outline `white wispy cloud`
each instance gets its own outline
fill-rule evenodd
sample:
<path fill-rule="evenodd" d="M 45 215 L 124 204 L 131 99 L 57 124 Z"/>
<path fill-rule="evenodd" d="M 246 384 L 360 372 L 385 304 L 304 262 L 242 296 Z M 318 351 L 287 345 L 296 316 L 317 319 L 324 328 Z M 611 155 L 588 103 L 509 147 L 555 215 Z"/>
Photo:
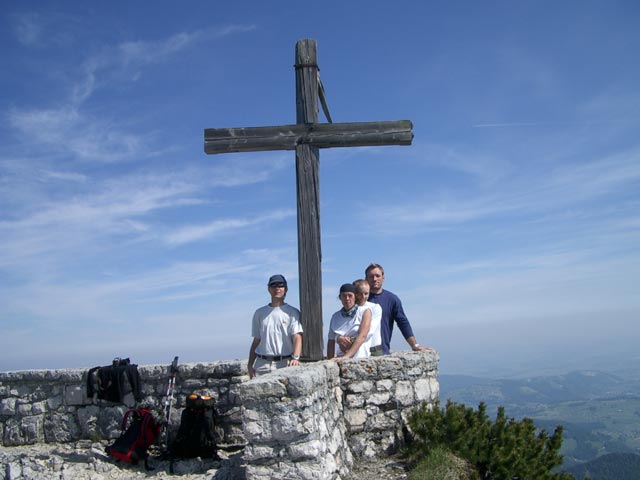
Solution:
<path fill-rule="evenodd" d="M 397 231 L 408 232 L 402 228 L 443 228 L 459 224 L 517 212 L 529 214 L 533 213 L 540 214 L 600 198 L 605 195 L 616 195 L 634 188 L 640 183 L 640 149 L 626 151 L 590 161 L 566 163 L 552 170 L 532 172 L 527 169 L 524 175 L 519 175 L 517 169 L 500 167 L 501 173 L 493 176 L 494 180 L 486 184 L 482 175 L 475 176 L 480 180 L 462 193 L 441 191 L 423 194 L 422 198 L 417 197 L 409 204 L 395 204 L 377 207 L 375 212 L 366 211 L 367 218 L 385 231 Z M 453 168 L 457 170 L 467 170 L 458 164 L 454 162 Z M 442 162 L 441 166 L 448 166 L 449 162 Z M 484 165 L 480 160 L 478 169 Z M 508 170 L 511 174 L 505 175 Z"/>
<path fill-rule="evenodd" d="M 151 146 L 153 134 L 142 134 L 124 130 L 119 126 L 114 125 L 109 121 L 89 115 L 74 107 L 65 106 L 60 108 L 19 110 L 15 108 L 8 112 L 8 120 L 10 125 L 29 140 L 44 149 L 49 149 L 50 153 L 69 153 L 75 158 L 84 161 L 95 161 L 108 163 L 136 158 L 142 155 L 146 157 L 154 154 L 155 149 Z"/>
<path fill-rule="evenodd" d="M 295 215 L 295 210 L 289 209 L 287 210 L 282 210 L 252 218 L 242 218 L 222 219 L 200 225 L 193 225 L 180 228 L 167 235 L 166 240 L 167 244 L 175 246 L 198 241 L 215 236 L 237 232 L 260 225 L 264 223 L 271 222 L 291 217 Z"/>
<path fill-rule="evenodd" d="M 34 167 L 35 173 L 10 161 L 0 162 L 3 189 L 0 198 L 13 209 L 0 217 L 0 266 L 4 267 L 36 264 L 63 263 L 70 257 L 89 254 L 103 248 L 112 248 L 111 243 L 149 242 L 175 246 L 222 234 L 229 235 L 255 227 L 265 222 L 278 220 L 294 215 L 292 210 L 282 210 L 251 218 L 228 218 L 203 224 L 175 228 L 154 215 L 162 210 L 187 208 L 211 202 L 211 194 L 217 189 L 234 188 L 266 181 L 290 163 L 273 156 L 274 161 L 246 158 L 241 166 L 236 162 L 222 160 L 214 165 L 199 165 L 192 163 L 179 171 L 158 169 L 153 173 L 124 173 L 106 179 L 84 171 L 56 170 Z M 258 163 L 261 168 L 253 168 Z"/>
<path fill-rule="evenodd" d="M 11 30 L 20 44 L 26 47 L 44 49 L 54 46 L 67 45 L 73 42 L 74 31 L 78 30 L 81 23 L 78 18 L 73 15 L 59 11 L 52 12 L 32 11 L 27 11 L 20 13 L 14 13 L 8 17 L 10 24 Z"/>
<path fill-rule="evenodd" d="M 146 40 L 126 41 L 112 47 L 105 47 L 101 52 L 86 59 L 81 68 L 80 79 L 74 84 L 72 97 L 75 104 L 81 103 L 88 99 L 97 89 L 117 83 L 138 81 L 145 67 L 169 61 L 182 52 L 197 44 L 212 38 L 222 37 L 233 34 L 247 32 L 254 29 L 254 25 L 229 25 L 210 29 L 176 33 L 161 40 Z"/>
<path fill-rule="evenodd" d="M 81 66 L 80 74 L 72 89 L 71 97 L 74 105 L 81 104 L 94 94 L 97 89 L 111 86 L 115 83 L 134 82 L 140 77 L 144 68 L 154 64 L 165 62 L 204 38 L 204 33 L 201 31 L 177 33 L 167 38 L 156 41 L 127 41 L 112 47 L 105 47 L 101 52 L 86 59 Z"/>
<path fill-rule="evenodd" d="M 149 132 L 141 133 L 134 118 L 124 122 L 121 118 L 115 119 L 116 114 L 86 109 L 85 104 L 99 90 L 107 90 L 136 82 L 149 66 L 170 62 L 181 53 L 206 40 L 249 31 L 256 27 L 250 25 L 230 25 L 221 27 L 174 34 L 160 40 L 147 40 L 125 41 L 116 45 L 107 45 L 96 53 L 92 53 L 79 65 L 67 66 L 68 90 L 66 98 L 60 98 L 56 104 L 42 107 L 21 107 L 14 105 L 6 114 L 9 125 L 22 135 L 26 143 L 60 153 L 71 153 L 75 158 L 85 161 L 116 162 L 157 155 L 159 150 L 154 141 L 156 134 Z M 35 14 L 24 14 L 14 21 L 24 43 L 37 44 L 42 33 L 53 20 L 47 20 Z M 55 19 L 59 23 L 65 19 Z"/>

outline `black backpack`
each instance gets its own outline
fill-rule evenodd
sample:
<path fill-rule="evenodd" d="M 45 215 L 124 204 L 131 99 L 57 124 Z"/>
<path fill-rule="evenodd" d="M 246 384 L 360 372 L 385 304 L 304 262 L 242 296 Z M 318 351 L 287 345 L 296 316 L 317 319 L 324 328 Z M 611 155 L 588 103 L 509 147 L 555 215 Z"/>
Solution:
<path fill-rule="evenodd" d="M 180 426 L 174 441 L 171 447 L 171 452 L 175 457 L 190 458 L 200 457 L 203 458 L 219 458 L 217 452 L 217 446 L 215 440 L 215 402 L 212 397 L 196 394 L 192 394 L 187 397 L 186 406 L 182 413 Z"/>
<path fill-rule="evenodd" d="M 151 412 L 148 409 L 143 408 L 139 409 L 130 409 L 125 413 L 122 424 L 122 434 L 110 446 L 106 447 L 106 453 L 118 460 L 134 464 L 135 465 L 142 459 L 145 463 L 145 468 L 149 469 L 147 461 L 148 457 L 148 448 L 157 441 L 161 430 L 161 426 L 157 424 Z"/>

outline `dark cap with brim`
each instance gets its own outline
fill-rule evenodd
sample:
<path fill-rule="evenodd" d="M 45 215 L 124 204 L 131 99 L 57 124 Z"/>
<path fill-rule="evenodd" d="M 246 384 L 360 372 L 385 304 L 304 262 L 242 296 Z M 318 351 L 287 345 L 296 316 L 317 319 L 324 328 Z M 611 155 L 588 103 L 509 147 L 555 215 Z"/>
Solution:
<path fill-rule="evenodd" d="M 356 289 L 354 285 L 350 283 L 344 283 L 340 288 L 340 294 L 347 292 L 356 293 Z"/>
<path fill-rule="evenodd" d="M 268 286 L 271 286 L 275 284 L 284 284 L 284 286 L 287 286 L 287 282 L 284 276 L 279 274 L 277 274 L 270 277 L 268 282 Z"/>

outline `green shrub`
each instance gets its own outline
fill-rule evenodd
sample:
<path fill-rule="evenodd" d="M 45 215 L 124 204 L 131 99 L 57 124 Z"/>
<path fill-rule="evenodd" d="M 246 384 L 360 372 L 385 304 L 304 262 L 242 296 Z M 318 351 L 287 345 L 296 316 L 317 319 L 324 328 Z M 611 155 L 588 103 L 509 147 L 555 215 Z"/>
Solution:
<path fill-rule="evenodd" d="M 415 436 L 415 440 L 410 447 L 411 452 L 421 458 L 428 456 L 435 448 L 443 447 L 475 466 L 481 479 L 504 480 L 573 480 L 572 476 L 566 473 L 551 473 L 552 469 L 562 464 L 562 458 L 558 453 L 562 444 L 562 427 L 558 426 L 550 437 L 544 430 L 537 432 L 533 420 L 526 418 L 520 421 L 505 416 L 504 407 L 499 407 L 495 422 L 491 421 L 486 413 L 486 405 L 482 402 L 476 411 L 463 405 L 449 401 L 443 410 L 438 404 L 433 408 L 424 405 L 410 416 L 409 425 Z"/>
<path fill-rule="evenodd" d="M 457 457 L 447 449 L 441 446 L 437 446 L 429 450 L 429 453 L 418 462 L 414 469 L 411 470 L 408 476 L 409 480 L 454 480 L 480 480 L 480 478 L 475 470 L 467 461 Z"/>

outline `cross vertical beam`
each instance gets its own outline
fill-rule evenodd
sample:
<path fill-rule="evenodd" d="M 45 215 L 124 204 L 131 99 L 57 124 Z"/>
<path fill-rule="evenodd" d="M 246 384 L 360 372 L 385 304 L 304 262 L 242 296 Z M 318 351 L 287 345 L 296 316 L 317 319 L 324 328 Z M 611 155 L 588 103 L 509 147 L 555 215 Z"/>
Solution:
<path fill-rule="evenodd" d="M 301 318 L 304 331 L 302 356 L 303 360 L 312 361 L 321 360 L 323 356 L 322 305 L 321 249 L 319 207 L 319 148 L 311 144 L 296 145 L 297 212 L 299 287 Z M 318 72 L 316 42 L 310 38 L 297 41 L 295 58 L 296 80 L 296 124 L 316 124 L 318 120 Z"/>

